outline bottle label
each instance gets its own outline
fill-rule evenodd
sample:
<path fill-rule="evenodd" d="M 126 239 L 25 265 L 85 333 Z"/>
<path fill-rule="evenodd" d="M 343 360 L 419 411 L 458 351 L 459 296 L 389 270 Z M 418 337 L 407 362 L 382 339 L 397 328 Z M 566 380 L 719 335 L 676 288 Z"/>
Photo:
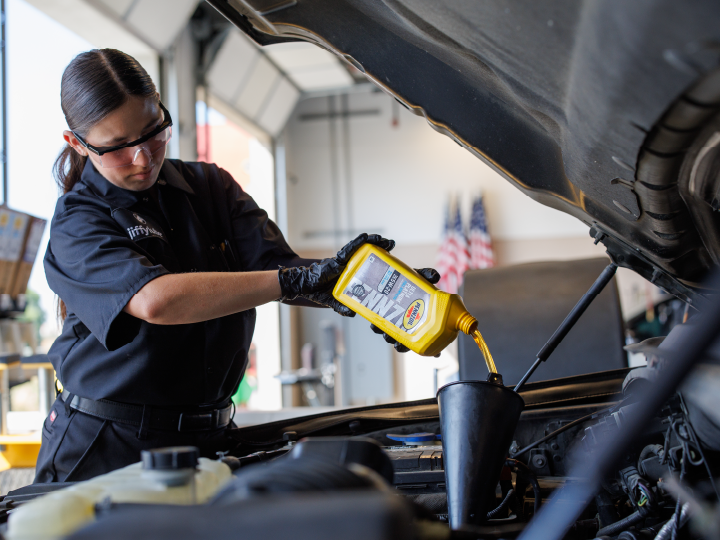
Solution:
<path fill-rule="evenodd" d="M 355 274 L 345 290 L 343 294 L 360 303 L 390 323 L 410 334 L 414 333 L 425 322 L 430 299 L 430 295 L 412 281 L 374 254 L 370 254 Z"/>

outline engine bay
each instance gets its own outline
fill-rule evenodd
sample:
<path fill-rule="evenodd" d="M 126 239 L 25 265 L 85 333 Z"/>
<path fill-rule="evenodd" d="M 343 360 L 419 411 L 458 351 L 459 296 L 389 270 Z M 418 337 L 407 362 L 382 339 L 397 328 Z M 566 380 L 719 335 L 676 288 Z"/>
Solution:
<path fill-rule="evenodd" d="M 270 539 L 285 536 L 308 538 L 511 538 L 522 536 L 547 505 L 573 512 L 572 488 L 589 483 L 575 471 L 601 459 L 600 453 L 626 435 L 629 422 L 656 382 L 663 366 L 662 362 L 643 368 L 618 370 L 527 384 L 520 393 L 526 405 L 513 432 L 509 451 L 503 452 L 499 481 L 494 482 L 491 469 L 479 470 L 473 480 L 494 494 L 473 523 L 451 528 L 449 522 L 447 460 L 440 413 L 434 400 L 353 409 L 232 430 L 237 446 L 212 464 L 202 459 L 198 471 L 222 468 L 221 478 L 201 501 L 193 483 L 193 500 L 179 502 L 168 495 L 179 490 L 176 484 L 154 489 L 153 501 L 133 499 L 126 489 L 101 478 L 74 484 L 39 484 L 11 492 L 2 501 L 3 534 L 8 538 L 125 538 L 135 535 L 157 538 L 230 538 L 258 534 Z M 694 395 L 690 401 L 679 391 L 667 399 L 626 449 L 560 538 L 583 540 L 592 538 L 657 539 L 705 537 L 713 515 L 709 502 L 717 500 L 713 470 L 718 466 L 720 432 Z M 66 496 L 94 497 L 89 514 L 65 531 L 50 526 L 46 534 L 23 531 L 23 524 L 66 512 L 78 502 Z M 137 464 L 103 476 L 140 474 L 136 487 L 148 480 Z M 501 426 L 486 418 L 490 439 Z M 482 460 L 473 447 L 463 450 L 471 460 Z"/>

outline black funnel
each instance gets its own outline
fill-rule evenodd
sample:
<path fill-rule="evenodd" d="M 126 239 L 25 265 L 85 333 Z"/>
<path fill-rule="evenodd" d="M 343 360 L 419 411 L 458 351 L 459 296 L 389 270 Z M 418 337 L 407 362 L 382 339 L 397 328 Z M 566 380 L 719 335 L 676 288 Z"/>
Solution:
<path fill-rule="evenodd" d="M 466 525 L 476 525 L 485 521 L 487 512 L 494 508 L 496 487 L 521 413 L 525 404 L 522 398 L 515 392 L 499 384 L 481 381 L 459 381 L 442 386 L 437 395 L 441 423 L 443 454 L 447 493 L 449 522 L 452 529 L 459 529 Z"/>

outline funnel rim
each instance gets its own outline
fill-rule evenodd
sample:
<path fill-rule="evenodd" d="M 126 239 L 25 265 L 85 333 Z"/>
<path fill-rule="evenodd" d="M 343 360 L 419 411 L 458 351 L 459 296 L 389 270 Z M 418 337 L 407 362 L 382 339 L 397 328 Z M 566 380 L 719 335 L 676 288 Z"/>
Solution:
<path fill-rule="evenodd" d="M 510 393 L 518 398 L 522 403 L 523 409 L 525 405 L 525 400 L 516 392 L 510 387 L 493 383 L 488 381 L 476 380 L 461 380 L 459 381 L 453 381 L 444 385 L 438 389 L 436 395 L 436 399 L 439 399 L 441 392 L 447 388 L 451 386 L 462 384 L 473 384 L 471 385 L 480 384 L 485 385 L 504 390 Z"/>

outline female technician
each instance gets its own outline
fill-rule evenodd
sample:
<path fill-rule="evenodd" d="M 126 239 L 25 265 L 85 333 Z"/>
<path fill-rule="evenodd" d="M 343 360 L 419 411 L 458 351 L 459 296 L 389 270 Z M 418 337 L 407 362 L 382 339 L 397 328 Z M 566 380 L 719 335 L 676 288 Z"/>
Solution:
<path fill-rule="evenodd" d="M 67 145 L 57 160 L 55 172 L 62 190 L 51 225 L 50 241 L 44 263 L 48 283 L 60 299 L 65 325 L 48 353 L 64 389 L 45 420 L 35 482 L 80 481 L 140 460 L 140 450 L 175 445 L 195 445 L 208 457 L 231 446 L 224 433 L 231 422 L 230 398 L 242 378 L 254 327 L 255 307 L 277 299 L 332 307 L 344 316 L 353 313 L 333 300 L 330 291 L 353 252 L 366 241 L 390 250 L 395 242 L 364 233 L 344 247 L 335 258 L 313 261 L 300 259 L 287 244 L 278 228 L 226 172 L 214 165 L 165 159 L 165 148 L 171 136 L 172 121 L 147 73 L 132 57 L 112 49 L 84 52 L 72 61 L 62 76 L 61 103 L 70 130 L 63 132 Z"/>

